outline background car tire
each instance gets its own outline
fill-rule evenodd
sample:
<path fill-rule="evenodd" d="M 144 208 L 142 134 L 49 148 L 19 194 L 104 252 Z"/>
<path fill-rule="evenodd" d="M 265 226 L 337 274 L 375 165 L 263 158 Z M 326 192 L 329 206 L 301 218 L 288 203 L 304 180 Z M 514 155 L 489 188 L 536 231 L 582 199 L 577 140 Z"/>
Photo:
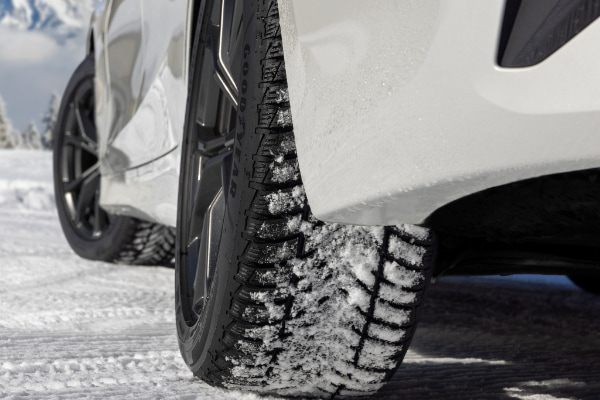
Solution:
<path fill-rule="evenodd" d="M 183 205 L 191 192 L 186 176 L 197 174 L 184 157 L 190 153 L 183 149 L 178 230 L 179 249 L 176 259 L 176 302 L 179 345 L 184 360 L 196 376 L 215 386 L 276 395 L 331 398 L 372 394 L 388 381 L 402 360 L 413 335 L 423 295 L 431 276 L 435 246 L 428 230 L 410 226 L 380 227 L 345 226 L 320 222 L 312 216 L 304 193 L 296 153 L 279 24 L 277 0 L 244 1 L 244 26 L 245 45 L 235 141 L 224 182 L 225 208 L 214 273 L 201 309 L 196 310 L 190 299 L 194 297 L 190 282 L 208 274 L 201 268 L 190 278 L 186 260 L 193 257 L 182 243 L 190 216 Z M 205 23 L 200 20 L 196 34 L 191 77 L 202 56 L 200 47 L 207 43 Z M 195 146 L 190 118 L 196 107 L 188 100 L 185 146 Z"/>
<path fill-rule="evenodd" d="M 80 256 L 87 259 L 135 265 L 172 265 L 175 245 L 175 232 L 173 228 L 128 217 L 108 214 L 99 206 L 100 176 L 97 153 L 97 139 L 94 120 L 94 57 L 90 54 L 78 67 L 71 78 L 63 96 L 55 129 L 53 158 L 55 197 L 59 219 L 65 236 L 72 249 Z"/>
<path fill-rule="evenodd" d="M 591 293 L 595 294 L 600 295 L 600 277 L 594 276 L 596 277 L 574 276 L 569 276 L 569 279 L 576 285 L 582 289 Z"/>

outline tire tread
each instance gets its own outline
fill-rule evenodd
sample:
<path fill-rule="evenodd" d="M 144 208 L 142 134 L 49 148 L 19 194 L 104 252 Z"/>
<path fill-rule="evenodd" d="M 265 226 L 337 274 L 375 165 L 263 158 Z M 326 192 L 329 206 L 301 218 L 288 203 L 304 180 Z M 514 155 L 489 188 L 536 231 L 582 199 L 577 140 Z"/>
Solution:
<path fill-rule="evenodd" d="M 403 358 L 414 332 L 423 294 L 432 273 L 433 237 L 414 236 L 401 227 L 381 227 L 381 239 L 366 228 L 322 223 L 312 216 L 304 192 L 296 152 L 276 0 L 257 0 L 260 9 L 256 23 L 263 28 L 258 34 L 261 72 L 258 87 L 257 126 L 252 133 L 261 141 L 249 154 L 249 167 L 245 172 L 247 191 L 252 194 L 241 219 L 236 253 L 232 255 L 231 280 L 227 287 L 230 303 L 226 318 L 219 319 L 222 329 L 217 345 L 212 345 L 210 359 L 194 372 L 204 380 L 217 386 L 269 395 L 304 398 L 339 398 L 371 395 L 389 380 Z M 319 309 L 334 308 L 339 300 L 348 305 L 358 298 L 366 301 L 344 310 L 343 320 L 333 333 L 344 340 L 343 346 L 334 340 L 327 342 L 330 365 L 325 366 L 318 362 L 319 354 L 314 354 L 313 366 L 318 372 L 311 378 L 305 372 L 311 365 L 302 364 L 308 358 L 294 338 L 302 333 L 311 344 L 322 339 L 317 335 L 329 335 L 323 328 L 329 326 L 321 320 L 328 317 L 303 308 L 307 298 Z M 332 268 L 319 252 L 325 246 L 335 246 L 350 233 L 365 236 L 356 242 L 376 251 L 378 263 L 367 274 L 351 273 L 352 268 Z M 421 263 L 412 264 L 396 256 L 388 244 L 398 240 L 424 253 Z M 308 281 L 303 273 L 301 265 L 310 262 L 313 271 L 323 273 L 317 281 Z M 393 283 L 400 280 L 394 273 L 419 277 L 406 287 Z M 277 166 L 286 169 L 286 173 L 275 175 Z M 405 296 L 393 295 L 394 290 Z"/>

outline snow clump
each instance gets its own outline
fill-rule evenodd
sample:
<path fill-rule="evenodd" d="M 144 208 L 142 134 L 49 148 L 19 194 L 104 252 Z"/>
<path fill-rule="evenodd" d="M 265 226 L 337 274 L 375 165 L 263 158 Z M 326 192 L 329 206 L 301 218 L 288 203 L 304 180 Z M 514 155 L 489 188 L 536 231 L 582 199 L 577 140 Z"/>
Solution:
<path fill-rule="evenodd" d="M 282 263 L 264 277 L 268 280 L 280 274 L 275 291 L 262 292 L 254 299 L 264 303 L 270 325 L 246 329 L 244 336 L 254 338 L 252 343 L 241 340 L 235 345 L 238 349 L 256 355 L 249 359 L 228 359 L 233 365 L 230 388 L 238 388 L 237 382 L 256 382 L 252 389 L 264 393 L 276 392 L 282 395 L 301 396 L 328 396 L 336 391 L 343 395 L 378 389 L 383 385 L 386 373 L 372 371 L 395 368 L 399 357 L 405 349 L 403 341 L 412 320 L 412 305 L 416 299 L 416 293 L 407 291 L 402 288 L 412 288 L 424 280 L 424 272 L 420 270 L 425 252 L 419 246 L 406 243 L 383 227 L 367 227 L 320 223 L 310 216 L 308 221 L 295 218 L 288 220 L 288 228 L 304 235 L 304 256 Z M 291 194 L 276 193 L 271 198 L 270 211 L 277 212 L 288 208 L 290 202 L 304 201 L 304 193 L 300 186 Z M 393 257 L 410 262 L 410 268 L 402 266 L 400 262 L 383 261 Z M 294 300 L 285 307 L 279 299 L 286 298 Z M 384 279 L 376 279 L 380 273 Z M 367 318 L 370 314 L 376 319 Z"/>

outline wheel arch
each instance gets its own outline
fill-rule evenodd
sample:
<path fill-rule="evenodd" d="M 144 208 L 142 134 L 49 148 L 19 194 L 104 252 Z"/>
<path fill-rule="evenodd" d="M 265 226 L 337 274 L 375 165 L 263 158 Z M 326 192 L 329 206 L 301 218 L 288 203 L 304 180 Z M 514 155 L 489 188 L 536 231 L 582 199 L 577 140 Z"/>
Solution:
<path fill-rule="evenodd" d="M 88 32 L 86 42 L 86 56 L 91 54 L 94 53 L 94 46 L 95 48 L 94 39 L 94 30 L 91 26 Z"/>
<path fill-rule="evenodd" d="M 103 20 L 102 15 L 104 14 L 105 10 L 110 9 L 110 5 L 112 2 L 112 0 L 104 1 L 95 7 L 90 18 L 86 40 L 86 56 L 95 53 L 96 47 L 96 33 L 102 33 L 101 27 L 97 27 L 98 23 Z"/>

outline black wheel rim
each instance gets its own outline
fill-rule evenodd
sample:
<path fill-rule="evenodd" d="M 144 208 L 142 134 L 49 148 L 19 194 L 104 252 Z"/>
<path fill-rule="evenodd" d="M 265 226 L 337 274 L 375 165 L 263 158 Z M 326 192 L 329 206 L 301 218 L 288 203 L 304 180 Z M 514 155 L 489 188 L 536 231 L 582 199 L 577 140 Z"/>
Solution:
<path fill-rule="evenodd" d="M 94 110 L 95 104 L 93 75 L 79 83 L 72 95 L 65 115 L 62 139 L 59 147 L 60 185 L 63 207 L 74 230 L 78 235 L 87 240 L 99 240 L 109 225 L 109 215 L 99 206 L 100 188 L 100 172 L 98 158 L 98 145 L 96 127 L 94 121 Z"/>
<path fill-rule="evenodd" d="M 179 234 L 180 253 L 178 270 L 179 288 L 183 314 L 188 327 L 194 325 L 202 314 L 205 305 L 209 299 L 216 271 L 216 263 L 227 199 L 227 186 L 229 181 L 232 150 L 236 125 L 239 79 L 242 67 L 241 63 L 243 42 L 242 25 L 243 1 L 229 0 L 217 0 L 207 3 L 200 34 L 194 49 L 197 56 L 192 73 L 193 84 L 188 105 L 181 177 L 182 186 L 179 208 Z"/>

